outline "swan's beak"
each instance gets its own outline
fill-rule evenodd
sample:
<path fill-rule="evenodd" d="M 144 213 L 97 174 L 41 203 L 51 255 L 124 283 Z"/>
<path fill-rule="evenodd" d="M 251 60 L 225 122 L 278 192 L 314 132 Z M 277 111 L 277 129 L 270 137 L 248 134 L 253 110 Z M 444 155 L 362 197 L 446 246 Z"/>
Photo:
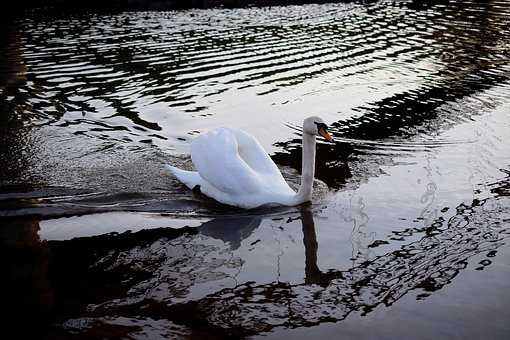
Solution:
<path fill-rule="evenodd" d="M 327 131 L 325 128 L 321 127 L 319 130 L 319 134 L 324 137 L 324 138 L 330 142 L 332 142 L 334 141 L 332 137 Z"/>

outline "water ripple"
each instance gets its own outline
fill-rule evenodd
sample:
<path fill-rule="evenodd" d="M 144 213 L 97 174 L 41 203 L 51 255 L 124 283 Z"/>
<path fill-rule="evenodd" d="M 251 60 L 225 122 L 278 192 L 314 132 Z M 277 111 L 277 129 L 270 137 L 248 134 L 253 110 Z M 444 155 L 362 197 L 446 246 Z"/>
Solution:
<path fill-rule="evenodd" d="M 62 18 L 52 21 L 30 17 L 19 22 L 23 35 L 23 45 L 19 52 L 31 81 L 24 89 L 33 97 L 46 98 L 35 106 L 19 93 L 14 100 L 19 105 L 27 104 L 32 113 L 32 119 L 53 124 L 63 119 L 61 111 L 79 110 L 87 116 L 95 111 L 91 101 L 102 100 L 116 113 L 93 119 L 99 124 L 123 116 L 131 121 L 126 130 L 138 134 L 136 126 L 154 130 L 171 130 L 149 122 L 165 118 L 164 112 L 159 113 L 158 119 L 145 119 L 144 107 L 159 103 L 185 114 L 187 120 L 196 117 L 185 113 L 200 112 L 210 115 L 218 111 L 218 103 L 229 100 L 230 90 L 236 89 L 263 96 L 277 96 L 277 92 L 287 88 L 293 90 L 309 87 L 308 82 L 317 80 L 321 91 L 329 90 L 332 78 L 347 84 L 372 79 L 382 70 L 396 81 L 415 78 L 428 79 L 423 89 L 429 102 L 434 99 L 429 89 L 439 88 L 443 82 L 458 82 L 463 89 L 466 81 L 486 84 L 493 78 L 507 78 L 501 67 L 507 66 L 504 56 L 508 56 L 508 18 L 503 15 L 508 9 L 505 3 L 433 6 L 422 12 L 413 1 L 408 6 L 339 4 L 280 7 L 256 9 L 223 10 L 120 14 L 112 16 L 93 15 Z M 401 99 L 391 98 L 400 95 L 387 88 L 388 100 L 421 101 L 412 90 L 400 94 Z M 442 102 L 452 100 L 447 95 L 437 99 Z M 80 99 L 70 100 L 74 94 L 80 94 Z M 376 122 L 385 128 L 383 119 Z M 380 103 L 379 108 L 391 105 Z M 477 54 L 469 53 L 477 47 Z"/>

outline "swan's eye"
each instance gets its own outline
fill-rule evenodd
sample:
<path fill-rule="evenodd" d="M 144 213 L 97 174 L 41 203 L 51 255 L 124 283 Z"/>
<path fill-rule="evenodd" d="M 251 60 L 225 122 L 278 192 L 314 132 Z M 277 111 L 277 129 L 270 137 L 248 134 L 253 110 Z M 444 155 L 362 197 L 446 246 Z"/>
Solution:
<path fill-rule="evenodd" d="M 318 134 L 322 136 L 327 140 L 331 142 L 333 141 L 333 139 L 326 129 L 328 129 L 327 124 L 314 122 L 317 126 Z"/>
<path fill-rule="evenodd" d="M 322 129 L 326 130 L 326 131 L 328 130 L 328 126 L 324 123 L 313 122 L 316 124 L 318 132 L 319 131 Z"/>

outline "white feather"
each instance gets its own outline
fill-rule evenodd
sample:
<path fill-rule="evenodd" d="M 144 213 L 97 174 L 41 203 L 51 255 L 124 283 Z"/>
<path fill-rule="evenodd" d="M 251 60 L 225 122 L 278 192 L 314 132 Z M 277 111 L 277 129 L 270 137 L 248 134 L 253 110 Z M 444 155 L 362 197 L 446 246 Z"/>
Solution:
<path fill-rule="evenodd" d="M 198 185 L 202 193 L 222 203 L 243 208 L 253 208 L 269 204 L 292 205 L 299 204 L 311 199 L 311 182 L 307 183 L 309 190 L 296 192 L 291 189 L 284 179 L 278 168 L 255 138 L 242 130 L 229 128 L 219 128 L 196 137 L 191 144 L 191 158 L 197 171 L 185 171 L 169 165 L 166 166 L 181 182 L 191 189 Z M 304 159 L 314 165 L 315 153 L 315 137 L 305 133 L 304 137 L 309 145 L 310 154 L 304 155 Z M 310 173 L 304 174 L 303 178 L 313 178 L 313 165 Z M 317 117 L 310 117 L 314 121 L 321 120 Z"/>

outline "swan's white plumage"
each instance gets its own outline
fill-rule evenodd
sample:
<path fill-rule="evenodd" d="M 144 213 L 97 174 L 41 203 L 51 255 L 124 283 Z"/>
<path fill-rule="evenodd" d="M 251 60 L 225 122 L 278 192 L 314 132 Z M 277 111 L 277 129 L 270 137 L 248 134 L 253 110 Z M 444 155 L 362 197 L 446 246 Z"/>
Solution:
<path fill-rule="evenodd" d="M 291 206 L 303 203 L 311 200 L 315 168 L 315 158 L 316 136 L 321 135 L 331 142 L 333 138 L 327 133 L 326 126 L 320 117 L 311 116 L 303 121 L 303 143 L 301 184 L 298 193 L 294 192 L 288 185 L 277 167 L 256 139 L 242 130 L 229 128 L 219 128 L 199 136 L 191 143 L 191 157 L 197 171 L 186 171 L 170 166 L 166 167 L 182 182 L 192 190 L 198 185 L 202 193 L 223 203 L 244 208 L 254 208 L 262 205 L 275 204 Z"/>
<path fill-rule="evenodd" d="M 192 190 L 198 184 L 202 193 L 223 203 L 244 208 L 252 208 L 267 204 L 278 204 L 291 205 L 296 194 L 287 184 L 277 167 L 256 139 L 242 130 L 229 128 L 219 128 L 201 135 L 194 139 L 191 145 L 191 155 L 193 163 L 197 171 L 186 171 L 170 166 L 166 166 L 182 183 Z"/>

